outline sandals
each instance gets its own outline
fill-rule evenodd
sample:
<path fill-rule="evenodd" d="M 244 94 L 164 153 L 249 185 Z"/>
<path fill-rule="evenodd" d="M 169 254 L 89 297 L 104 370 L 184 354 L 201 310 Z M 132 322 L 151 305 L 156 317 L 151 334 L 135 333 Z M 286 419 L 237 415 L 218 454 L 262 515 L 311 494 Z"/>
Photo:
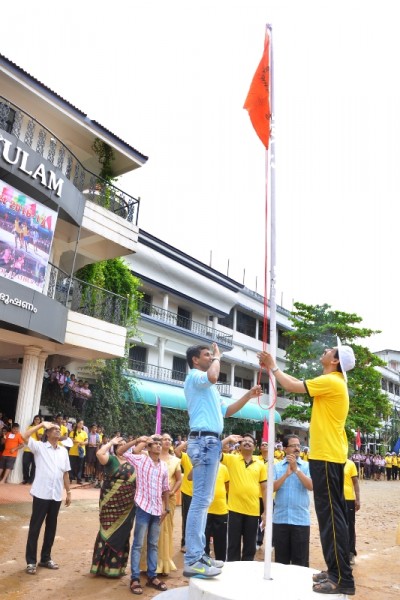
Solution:
<path fill-rule="evenodd" d="M 329 579 L 324 580 L 326 581 L 321 581 L 313 585 L 313 592 L 324 594 L 334 594 L 355 595 L 355 588 L 346 588 L 341 586 L 334 582 Z"/>
<path fill-rule="evenodd" d="M 157 575 L 153 577 L 149 578 L 146 584 L 146 586 L 151 587 L 159 591 L 165 591 L 168 589 L 165 583 L 161 581 L 159 581 Z M 156 580 L 158 580 L 158 583 L 156 583 Z"/>
<path fill-rule="evenodd" d="M 328 572 L 324 571 L 322 571 L 320 572 L 315 574 L 314 573 L 312 577 L 313 583 L 319 583 L 327 580 L 328 578 Z"/>
<path fill-rule="evenodd" d="M 49 561 L 42 562 L 42 561 L 38 563 L 38 566 L 47 568 L 53 570 L 57 570 L 59 569 L 59 565 L 52 560 L 47 560 Z"/>
<path fill-rule="evenodd" d="M 36 574 L 36 565 L 34 564 L 28 564 L 26 568 L 26 573 L 29 574 Z"/>
<path fill-rule="evenodd" d="M 143 589 L 140 583 L 140 580 L 138 579 L 132 579 L 130 585 L 130 590 L 133 594 L 137 595 L 141 595 L 143 593 Z"/>

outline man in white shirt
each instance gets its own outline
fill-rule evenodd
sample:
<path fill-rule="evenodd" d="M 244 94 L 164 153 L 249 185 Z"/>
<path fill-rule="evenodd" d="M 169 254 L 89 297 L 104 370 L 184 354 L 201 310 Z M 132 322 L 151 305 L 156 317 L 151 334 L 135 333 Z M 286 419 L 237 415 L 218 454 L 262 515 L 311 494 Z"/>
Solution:
<path fill-rule="evenodd" d="M 32 512 L 29 529 L 26 549 L 27 573 L 32 575 L 36 573 L 38 539 L 43 522 L 46 522 L 39 566 L 51 569 L 58 569 L 59 565 L 51 559 L 51 551 L 55 538 L 58 515 L 62 500 L 64 486 L 67 492 L 65 505 L 69 506 L 71 501 L 70 482 L 69 477 L 70 465 L 68 453 L 65 447 L 58 444 L 61 433 L 59 424 L 43 422 L 33 427 L 30 427 L 22 436 L 35 457 L 36 472 L 34 481 L 30 492 L 33 497 Z M 46 429 L 47 435 L 47 442 L 36 441 L 32 438 L 32 434 L 42 427 Z"/>

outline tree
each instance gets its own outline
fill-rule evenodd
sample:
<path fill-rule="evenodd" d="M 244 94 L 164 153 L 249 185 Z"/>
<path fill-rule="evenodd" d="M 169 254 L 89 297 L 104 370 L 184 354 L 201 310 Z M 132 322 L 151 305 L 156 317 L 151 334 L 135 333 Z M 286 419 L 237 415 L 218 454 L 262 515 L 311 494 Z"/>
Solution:
<path fill-rule="evenodd" d="M 290 342 L 286 352 L 287 372 L 299 379 L 310 379 L 321 373 L 321 369 L 319 359 L 325 347 L 337 346 L 336 337 L 339 336 L 343 344 L 351 344 L 356 358 L 356 367 L 348 373 L 348 384 L 350 400 L 350 407 L 345 429 L 350 441 L 355 435 L 351 432 L 359 427 L 362 432 L 371 433 L 380 426 L 380 421 L 392 412 L 388 397 L 381 391 L 381 375 L 374 367 L 386 364 L 382 360 L 358 342 L 380 332 L 358 326 L 363 320 L 357 315 L 334 310 L 327 304 L 313 306 L 296 302 L 290 318 L 294 329 L 285 333 Z M 288 406 L 282 414 L 283 419 L 291 418 L 301 422 L 310 421 L 312 400 L 305 394 L 300 401 Z"/>

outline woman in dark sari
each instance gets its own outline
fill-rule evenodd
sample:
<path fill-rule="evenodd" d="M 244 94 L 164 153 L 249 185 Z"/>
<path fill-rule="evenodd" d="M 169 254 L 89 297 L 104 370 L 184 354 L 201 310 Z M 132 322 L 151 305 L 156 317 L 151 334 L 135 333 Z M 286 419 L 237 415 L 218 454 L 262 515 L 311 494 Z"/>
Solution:
<path fill-rule="evenodd" d="M 124 575 L 128 559 L 130 546 L 129 541 L 135 514 L 135 507 L 134 500 L 136 488 L 136 476 L 134 467 L 123 458 L 116 455 L 110 454 L 110 448 L 124 442 L 122 438 L 116 437 L 99 448 L 96 454 L 100 464 L 104 466 L 104 478 L 100 494 L 99 510 L 100 508 L 100 528 L 95 542 L 91 569 L 90 573 L 111 578 L 116 578 Z"/>

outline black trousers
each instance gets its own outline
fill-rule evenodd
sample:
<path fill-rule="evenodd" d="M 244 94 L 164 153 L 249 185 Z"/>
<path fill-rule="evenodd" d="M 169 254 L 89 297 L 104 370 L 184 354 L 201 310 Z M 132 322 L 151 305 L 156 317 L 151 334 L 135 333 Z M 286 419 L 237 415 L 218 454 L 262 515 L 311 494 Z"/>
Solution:
<path fill-rule="evenodd" d="M 386 475 L 387 481 L 390 481 L 392 477 L 392 467 L 387 468 L 386 466 Z"/>
<path fill-rule="evenodd" d="M 22 466 L 23 470 L 23 481 L 28 483 L 32 483 L 34 479 L 35 475 L 35 465 L 34 456 L 32 452 L 23 452 Z"/>
<path fill-rule="evenodd" d="M 348 521 L 349 543 L 349 550 L 351 554 L 357 555 L 356 549 L 355 547 L 356 543 L 355 522 L 355 513 L 356 515 L 355 506 L 355 500 L 346 500 L 347 514 Z"/>
<path fill-rule="evenodd" d="M 27 564 L 36 564 L 37 560 L 37 553 L 38 539 L 43 522 L 46 520 L 44 537 L 42 546 L 40 562 L 48 562 L 51 558 L 51 552 L 55 537 L 59 510 L 61 505 L 61 501 L 46 500 L 33 497 L 32 513 L 29 528 L 26 550 L 26 560 Z"/>
<path fill-rule="evenodd" d="M 216 559 L 224 561 L 226 560 L 227 546 L 227 531 L 228 513 L 220 515 L 208 513 L 207 518 L 205 533 L 206 539 L 205 554 L 210 555 L 210 538 L 213 537 L 213 543 L 214 555 Z"/>
<path fill-rule="evenodd" d="M 285 524 L 277 524 L 273 523 L 273 543 L 275 551 L 275 562 L 288 565 L 291 564 L 300 566 L 309 567 L 309 552 L 310 530 L 310 526 L 305 526 Z"/>
<path fill-rule="evenodd" d="M 228 524 L 228 548 L 227 559 L 229 562 L 236 561 L 253 561 L 256 550 L 256 541 L 259 517 L 241 514 L 233 511 L 229 511 Z"/>
<path fill-rule="evenodd" d="M 398 468 L 400 467 L 396 466 L 392 466 L 392 480 L 397 480 L 398 474 Z"/>
<path fill-rule="evenodd" d="M 310 472 L 313 484 L 314 500 L 315 509 L 319 525 L 321 545 L 329 576 L 331 580 L 343 587 L 354 588 L 354 581 L 349 561 L 349 544 L 347 512 L 343 489 L 344 479 L 344 464 L 309 459 Z"/>
<path fill-rule="evenodd" d="M 192 496 L 190 496 L 182 492 L 181 494 L 182 506 L 181 504 L 182 524 L 182 529 L 181 548 L 185 547 L 185 538 L 186 522 L 192 498 Z"/>
<path fill-rule="evenodd" d="M 71 481 L 75 478 L 79 483 L 82 479 L 83 471 L 84 457 L 81 457 L 73 455 L 69 457 L 70 459 L 70 463 L 71 467 L 70 476 Z"/>

